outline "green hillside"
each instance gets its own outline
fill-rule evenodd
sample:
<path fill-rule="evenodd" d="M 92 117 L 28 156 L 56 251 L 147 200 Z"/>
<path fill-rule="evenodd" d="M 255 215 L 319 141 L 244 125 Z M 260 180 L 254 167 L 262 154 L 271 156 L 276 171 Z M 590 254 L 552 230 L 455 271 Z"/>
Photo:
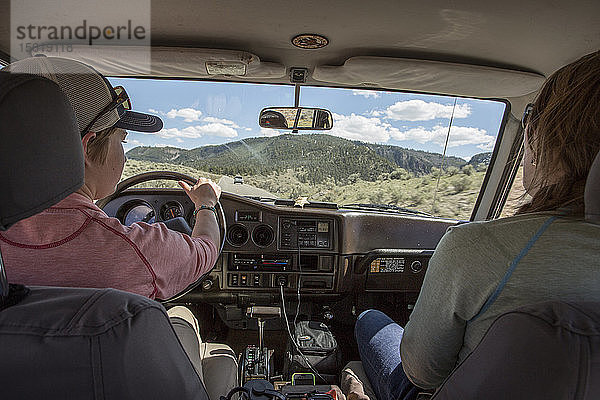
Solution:
<path fill-rule="evenodd" d="M 470 164 L 460 169 L 451 166 L 438 180 L 439 171 L 435 167 L 431 173 L 420 176 L 409 174 L 385 174 L 373 181 L 362 180 L 357 174 L 351 176 L 348 184 L 336 183 L 331 177 L 322 182 L 315 184 L 300 181 L 294 170 L 266 175 L 245 176 L 245 183 L 268 191 L 280 198 L 295 198 L 306 195 L 310 200 L 335 202 L 341 205 L 352 203 L 370 203 L 389 204 L 416 209 L 444 217 L 462 219 L 469 219 L 485 173 L 485 169 L 475 169 Z M 168 170 L 181 172 L 195 177 L 206 176 L 218 182 L 219 176 L 180 165 L 128 159 L 123 174 L 123 179 L 145 171 Z M 143 187 L 178 187 L 174 181 L 155 181 L 142 184 Z M 432 209 L 433 197 L 437 187 L 436 204 Z"/>
<path fill-rule="evenodd" d="M 397 146 L 374 144 L 358 142 L 353 142 L 362 145 L 371 149 L 379 155 L 383 157 L 402 168 L 418 175 L 430 173 L 433 167 L 439 167 L 442 159 L 442 155 L 438 153 L 432 153 L 419 150 L 408 149 Z M 453 166 L 459 168 L 467 163 L 461 158 L 450 156 L 446 156 L 444 162 L 444 166 Z"/>
<path fill-rule="evenodd" d="M 358 178 L 367 181 L 374 181 L 388 174 L 400 174 L 409 173 L 419 176 L 431 173 L 432 169 L 440 165 L 442 154 L 407 149 L 396 146 L 365 143 L 322 134 L 295 135 L 286 134 L 274 137 L 251 138 L 221 145 L 205 146 L 190 150 L 168 147 L 137 147 L 126 153 L 129 159 L 182 165 L 217 174 L 226 175 L 263 176 L 273 173 L 284 174 L 289 170 L 294 171 L 299 181 L 304 183 L 319 184 L 330 178 L 339 183 L 347 183 Z M 460 168 L 468 164 L 465 160 L 455 157 L 446 157 L 443 166 Z"/>
<path fill-rule="evenodd" d="M 137 147 L 127 153 L 128 160 L 123 174 L 124 178 L 143 171 L 160 170 L 174 170 L 197 177 L 206 176 L 218 181 L 221 175 L 243 175 L 246 184 L 263 189 L 281 198 L 295 198 L 307 195 L 311 200 L 336 202 L 341 205 L 351 203 L 367 203 L 390 204 L 422 210 L 439 216 L 461 219 L 469 219 L 492 153 L 483 153 L 473 156 L 469 162 L 455 157 L 445 157 L 443 175 L 438 174 L 441 154 L 405 149 L 397 146 L 369 144 L 326 135 L 288 135 L 269 138 L 254 138 L 213 146 L 206 146 L 190 150 L 167 147 Z M 176 182 L 155 182 L 144 185 L 156 187 L 175 187 Z M 437 189 L 435 206 L 432 201 Z"/>
<path fill-rule="evenodd" d="M 341 182 L 349 175 L 357 173 L 363 179 L 372 181 L 382 174 L 394 171 L 396 165 L 387 159 L 378 155 L 366 146 L 356 144 L 341 138 L 316 134 L 314 135 L 283 135 L 272 138 L 252 138 L 217 146 L 206 146 L 191 150 L 186 150 L 171 148 L 160 148 L 138 147 L 128 152 L 127 157 L 132 159 L 179 164 L 214 173 L 228 175 L 264 175 L 274 172 L 283 172 L 289 169 L 297 171 L 299 179 L 305 182 L 318 183 L 329 177 Z"/>

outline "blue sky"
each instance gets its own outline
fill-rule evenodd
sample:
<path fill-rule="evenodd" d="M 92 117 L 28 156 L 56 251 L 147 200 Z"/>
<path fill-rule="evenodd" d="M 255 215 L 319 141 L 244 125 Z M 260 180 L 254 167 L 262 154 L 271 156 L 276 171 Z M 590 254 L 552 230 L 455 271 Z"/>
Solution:
<path fill-rule="evenodd" d="M 112 84 L 124 86 L 132 100 L 133 110 L 159 114 L 164 122 L 163 131 L 153 134 L 130 132 L 125 150 L 141 145 L 152 146 L 171 146 L 189 149 L 210 144 L 221 144 L 250 137 L 278 135 L 282 131 L 262 129 L 258 126 L 258 116 L 262 108 L 272 106 L 293 106 L 294 86 L 189 81 L 109 78 Z M 334 114 L 334 128 L 326 133 L 346 138 L 442 153 L 454 102 L 453 97 L 361 90 L 302 87 L 300 105 L 327 108 Z M 505 107 L 504 103 L 482 100 L 457 98 L 447 154 L 468 159 L 474 154 L 492 150 L 502 119 Z"/>

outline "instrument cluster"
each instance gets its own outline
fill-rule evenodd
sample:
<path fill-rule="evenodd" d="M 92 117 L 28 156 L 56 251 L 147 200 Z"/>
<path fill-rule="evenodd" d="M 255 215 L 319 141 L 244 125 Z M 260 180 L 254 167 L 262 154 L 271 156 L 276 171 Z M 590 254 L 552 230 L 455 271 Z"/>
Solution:
<path fill-rule="evenodd" d="M 132 199 L 121 205 L 117 211 L 115 217 L 123 224 L 129 226 L 135 223 L 141 222 L 152 223 L 164 221 L 178 217 L 186 217 L 186 209 L 179 201 L 173 200 L 169 200 L 161 203 L 155 202 L 152 203 L 142 199 Z M 192 228 L 194 222 L 192 217 L 193 209 L 191 214 L 189 211 L 186 219 Z"/>

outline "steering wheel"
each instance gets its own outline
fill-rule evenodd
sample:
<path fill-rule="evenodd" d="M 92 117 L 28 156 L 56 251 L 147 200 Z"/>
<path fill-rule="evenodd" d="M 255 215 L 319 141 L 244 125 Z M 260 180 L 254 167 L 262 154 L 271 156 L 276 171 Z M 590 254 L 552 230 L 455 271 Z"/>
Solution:
<path fill-rule="evenodd" d="M 195 184 L 198 180 L 190 176 L 182 173 L 170 171 L 152 171 L 139 174 L 131 177 L 123 181 L 118 184 L 114 193 L 102 199 L 98 200 L 96 204 L 99 208 L 103 208 L 107 203 L 119 196 L 126 190 L 134 186 L 148 181 L 159 180 L 164 180 L 183 181 L 191 185 Z M 218 200 L 217 205 L 220 212 L 220 218 L 217 217 L 222 240 L 219 249 L 219 256 L 221 253 L 225 242 L 226 232 L 226 225 L 225 214 L 222 206 Z M 173 301 L 183 296 L 198 286 L 206 275 L 201 276 L 182 291 L 167 299 L 161 300 L 157 300 L 163 303 Z M 191 229 L 185 220 L 182 217 L 180 223 L 185 224 L 191 233 Z"/>
<path fill-rule="evenodd" d="M 152 171 L 139 174 L 126 179 L 118 184 L 114 193 L 102 199 L 98 200 L 96 204 L 101 208 L 105 206 L 109 202 L 122 194 L 122 192 L 138 184 L 149 181 L 156 180 L 163 180 L 184 181 L 189 184 L 194 185 L 197 181 L 197 179 L 182 173 L 170 171 Z"/>

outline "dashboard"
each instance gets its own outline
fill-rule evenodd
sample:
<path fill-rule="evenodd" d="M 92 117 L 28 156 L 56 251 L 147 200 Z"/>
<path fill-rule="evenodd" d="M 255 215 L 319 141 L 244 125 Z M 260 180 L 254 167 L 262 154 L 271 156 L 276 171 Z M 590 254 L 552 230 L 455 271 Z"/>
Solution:
<path fill-rule="evenodd" d="M 201 285 L 185 296 L 190 301 L 237 302 L 241 296 L 255 302 L 270 302 L 282 287 L 311 296 L 339 297 L 350 292 L 418 292 L 433 250 L 449 226 L 455 225 L 457 221 L 401 213 L 348 209 L 339 209 L 331 203 L 316 203 L 298 207 L 288 200 L 265 202 L 224 192 L 221 198 L 227 228 L 223 251 L 212 271 L 204 277 Z M 109 215 L 117 218 L 126 225 L 137 222 L 158 223 L 179 217 L 183 218 L 193 227 L 193 204 L 184 192 L 178 189 L 128 189 L 99 206 Z"/>

